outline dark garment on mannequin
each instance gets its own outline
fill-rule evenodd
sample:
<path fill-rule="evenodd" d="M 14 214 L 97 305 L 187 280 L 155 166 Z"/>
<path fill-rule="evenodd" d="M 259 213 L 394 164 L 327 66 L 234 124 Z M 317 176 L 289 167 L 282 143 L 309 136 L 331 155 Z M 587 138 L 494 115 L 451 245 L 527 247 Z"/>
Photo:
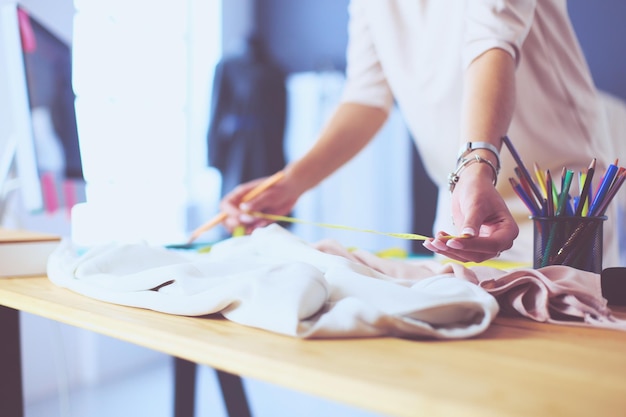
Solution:
<path fill-rule="evenodd" d="M 243 182 L 273 174 L 286 166 L 283 143 L 286 115 L 286 89 L 284 73 L 265 55 L 257 41 L 248 43 L 248 47 L 244 53 L 227 57 L 218 63 L 215 72 L 210 123 L 208 134 L 208 164 L 219 170 L 222 176 L 222 197 Z"/>

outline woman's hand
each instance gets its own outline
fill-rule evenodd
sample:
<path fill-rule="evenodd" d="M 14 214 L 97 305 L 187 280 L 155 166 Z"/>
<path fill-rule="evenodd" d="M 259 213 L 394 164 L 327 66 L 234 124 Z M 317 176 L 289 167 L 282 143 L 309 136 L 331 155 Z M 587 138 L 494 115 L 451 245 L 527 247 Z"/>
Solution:
<path fill-rule="evenodd" d="M 301 158 L 284 169 L 285 177 L 256 197 L 243 203 L 244 196 L 265 179 L 256 180 L 240 185 L 222 199 L 219 209 L 228 215 L 223 223 L 224 227 L 231 232 L 239 226 L 244 226 L 247 234 L 256 228 L 264 226 L 273 221 L 265 219 L 252 217 L 247 213 L 254 212 L 262 212 L 267 214 L 286 215 L 292 210 L 299 197 L 308 190 L 314 187 L 346 163 L 368 144 L 375 134 L 383 125 L 387 118 L 387 110 L 355 103 L 342 103 L 335 111 L 313 147 Z"/>
<path fill-rule="evenodd" d="M 292 210 L 301 193 L 297 184 L 289 175 L 285 175 L 282 179 L 255 197 L 249 200 L 244 202 L 244 197 L 263 182 L 267 178 L 261 178 L 239 185 L 232 191 L 225 196 L 220 203 L 220 210 L 227 215 L 223 223 L 224 227 L 231 233 L 240 226 L 244 227 L 245 233 L 248 234 L 258 227 L 262 227 L 272 223 L 272 220 L 252 216 L 250 213 L 255 212 L 259 212 L 278 215 L 286 215 Z"/>
<path fill-rule="evenodd" d="M 462 262 L 481 262 L 498 256 L 503 251 L 511 248 L 514 240 L 518 235 L 519 229 L 504 201 L 493 185 L 493 175 L 491 170 L 486 164 L 476 163 L 464 170 L 452 194 L 452 216 L 458 232 L 457 236 L 464 237 L 450 239 L 448 233 L 439 231 L 433 240 L 425 241 L 423 246 L 434 252 Z"/>

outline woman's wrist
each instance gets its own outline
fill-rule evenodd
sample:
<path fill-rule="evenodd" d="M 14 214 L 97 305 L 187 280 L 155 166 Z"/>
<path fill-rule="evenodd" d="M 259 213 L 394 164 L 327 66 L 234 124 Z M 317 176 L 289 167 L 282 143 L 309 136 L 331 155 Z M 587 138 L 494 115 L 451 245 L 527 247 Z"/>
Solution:
<path fill-rule="evenodd" d="M 488 142 L 467 142 L 461 146 L 458 152 L 457 161 L 457 168 L 463 160 L 468 158 L 475 153 L 484 158 L 490 160 L 496 169 L 497 173 L 499 173 L 501 166 L 499 150 L 496 146 Z"/>
<path fill-rule="evenodd" d="M 302 161 L 297 161 L 284 167 L 285 178 L 289 183 L 292 188 L 300 194 L 302 194 L 315 186 L 318 181 L 314 178 L 315 170 L 308 169 Z"/>
<path fill-rule="evenodd" d="M 452 193 L 457 184 L 460 180 L 462 176 L 481 177 L 488 176 L 494 187 L 496 186 L 499 171 L 497 165 L 488 158 L 482 156 L 477 152 L 471 152 L 473 153 L 469 156 L 460 160 L 458 165 L 455 171 L 449 174 L 448 179 L 449 189 Z"/>
<path fill-rule="evenodd" d="M 496 146 L 488 142 L 467 142 L 461 146 L 458 153 L 456 170 L 448 175 L 448 180 L 450 192 L 452 192 L 460 179 L 461 174 L 467 169 L 473 166 L 472 170 L 476 170 L 490 173 L 485 175 L 491 175 L 492 182 L 494 186 L 497 184 L 497 178 L 501 167 L 499 151 Z M 482 167 L 482 171 L 477 169 Z M 479 171 L 477 175 L 482 175 Z"/>

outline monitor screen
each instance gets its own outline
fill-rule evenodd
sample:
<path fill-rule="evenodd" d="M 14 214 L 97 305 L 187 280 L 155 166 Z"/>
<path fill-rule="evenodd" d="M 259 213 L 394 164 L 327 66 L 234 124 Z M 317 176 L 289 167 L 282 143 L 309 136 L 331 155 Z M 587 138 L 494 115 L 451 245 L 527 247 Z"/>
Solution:
<path fill-rule="evenodd" d="M 5 167 L 12 156 L 20 194 L 25 207 L 28 211 L 41 211 L 50 200 L 66 206 L 69 199 L 63 196 L 63 182 L 69 179 L 83 180 L 83 176 L 74 105 L 75 97 L 72 87 L 72 67 L 71 46 L 54 34 L 22 7 L 14 4 L 1 5 L 0 12 L 0 139 L 1 164 Z M 4 168 L 0 167 L 0 181 L 6 182 L 9 174 L 3 175 Z"/>

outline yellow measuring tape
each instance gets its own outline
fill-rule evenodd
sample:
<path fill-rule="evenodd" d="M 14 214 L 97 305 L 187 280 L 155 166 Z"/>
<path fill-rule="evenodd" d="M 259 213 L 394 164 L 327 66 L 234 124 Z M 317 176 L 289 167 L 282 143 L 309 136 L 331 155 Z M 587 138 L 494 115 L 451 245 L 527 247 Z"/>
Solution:
<path fill-rule="evenodd" d="M 411 240 L 427 240 L 432 238 L 424 235 L 409 233 L 395 233 L 383 232 L 367 229 L 361 229 L 348 226 L 332 224 L 311 222 L 292 217 L 262 213 L 263 212 L 250 212 L 249 214 L 255 217 L 276 221 L 313 225 L 319 227 L 369 233 L 402 239 Z M 449 259 L 443 262 L 450 262 L 459 263 L 468 266 L 476 266 L 474 265 L 488 266 L 500 269 L 509 269 L 523 267 L 528 267 L 532 266 L 525 262 L 518 262 L 495 259 L 484 261 L 480 263 L 470 262 L 462 262 Z M 398 248 L 390 248 L 375 252 L 376 255 L 383 258 L 407 258 L 408 254 L 405 250 Z M 442 238 L 445 240 L 455 238 L 469 238 L 466 235 L 456 236 L 449 235 Z M 241 228 L 238 232 L 233 234 L 233 236 L 246 234 Z"/>
<path fill-rule="evenodd" d="M 248 212 L 252 216 L 269 220 L 311 225 L 319 227 L 351 231 L 370 233 L 408 240 L 427 240 L 432 238 L 424 235 L 409 233 L 396 233 L 384 232 L 368 229 L 361 229 L 348 226 L 333 224 L 312 222 L 292 217 L 270 214 L 259 212 Z M 496 259 L 485 261 L 481 263 L 468 262 L 464 263 L 450 259 L 444 262 L 449 262 L 460 263 L 469 266 L 477 265 L 486 266 L 502 269 L 510 269 L 520 267 L 529 267 L 530 265 L 526 263 L 508 261 L 504 261 Z M 374 253 L 378 256 L 385 258 L 407 258 L 408 254 L 404 249 L 396 248 L 390 248 Z M 233 231 L 233 237 L 236 237 L 245 235 L 245 228 L 241 226 Z M 465 235 L 455 236 L 449 235 L 442 238 L 445 240 L 455 238 L 469 238 Z M 202 250 L 206 252 L 210 251 L 210 246 Z"/>
<path fill-rule="evenodd" d="M 249 214 L 255 217 L 262 218 L 269 220 L 312 225 L 319 227 L 342 230 L 369 233 L 408 240 L 427 240 L 432 238 L 428 236 L 410 233 L 402 233 L 384 232 L 368 229 L 361 229 L 348 226 L 334 224 L 310 222 L 296 218 L 259 212 L 250 212 Z M 450 239 L 458 236 L 448 236 L 444 239 Z"/>

